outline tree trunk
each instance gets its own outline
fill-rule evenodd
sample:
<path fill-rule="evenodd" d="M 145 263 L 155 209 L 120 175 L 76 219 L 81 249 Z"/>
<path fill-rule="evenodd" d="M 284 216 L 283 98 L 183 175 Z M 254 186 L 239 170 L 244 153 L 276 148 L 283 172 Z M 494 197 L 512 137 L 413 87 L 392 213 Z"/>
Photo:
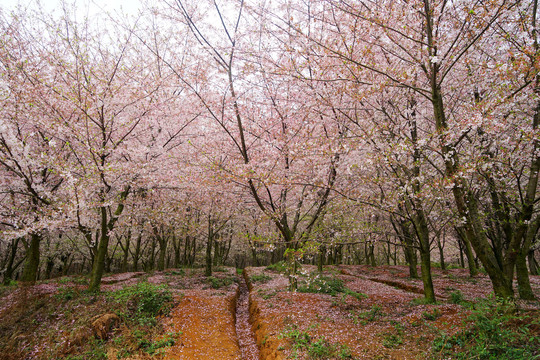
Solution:
<path fill-rule="evenodd" d="M 172 243 L 174 251 L 174 255 L 173 268 L 178 268 L 180 267 L 181 259 L 181 248 L 180 239 L 176 237 L 176 233 L 172 233 Z"/>
<path fill-rule="evenodd" d="M 132 235 L 131 230 L 128 230 L 128 232 L 126 236 L 126 241 L 124 245 L 125 246 L 122 246 L 123 253 L 122 264 L 121 266 L 122 272 L 127 272 L 128 268 L 128 260 L 130 244 Z"/>
<path fill-rule="evenodd" d="M 324 245 L 320 245 L 319 247 L 318 258 L 317 267 L 318 265 L 318 270 L 321 274 L 323 272 L 324 258 L 324 253 L 326 252 L 326 248 Z"/>
<path fill-rule="evenodd" d="M 397 227 L 393 221 L 392 224 L 394 229 L 398 235 L 398 237 L 402 243 L 405 257 L 407 263 L 409 267 L 409 276 L 415 279 L 419 278 L 417 270 L 417 257 L 416 250 L 414 246 L 414 239 L 411 233 L 410 228 L 410 221 L 404 220 L 399 222 Z"/>
<path fill-rule="evenodd" d="M 372 267 L 376 267 L 376 261 L 374 251 L 374 244 L 370 242 L 368 246 L 370 266 Z"/>
<path fill-rule="evenodd" d="M 54 268 L 54 257 L 48 256 L 50 257 L 47 257 L 45 272 L 45 279 L 50 279 L 51 277 L 52 272 Z"/>
<path fill-rule="evenodd" d="M 191 247 L 191 251 L 192 251 L 189 259 L 189 263 L 191 267 L 193 267 L 195 262 L 197 251 L 197 249 L 196 236 L 192 237 Z"/>
<path fill-rule="evenodd" d="M 431 270 L 430 247 L 429 234 L 429 230 L 422 210 L 417 210 L 417 214 L 414 223 L 420 247 L 421 269 L 421 275 L 423 284 L 425 300 L 433 304 L 436 301 L 432 279 Z"/>
<path fill-rule="evenodd" d="M 528 254 L 528 259 L 530 274 L 533 275 L 540 275 L 540 267 L 534 255 L 534 250 L 530 250 Z"/>
<path fill-rule="evenodd" d="M 525 240 L 518 254 L 516 262 L 516 272 L 518 283 L 518 292 L 521 299 L 528 300 L 534 300 L 535 298 L 533 291 L 530 284 L 529 275 L 527 267 L 527 256 L 532 243 L 535 238 L 537 233 L 540 226 L 540 217 L 537 217 L 534 222 L 530 223 L 528 227 L 527 232 L 525 236 Z"/>
<path fill-rule="evenodd" d="M 159 243 L 160 246 L 157 267 L 159 271 L 163 271 L 165 268 L 165 264 L 167 244 L 168 242 L 166 237 L 162 236 L 161 237 Z"/>
<path fill-rule="evenodd" d="M 21 281 L 26 283 L 33 284 L 37 280 L 40 257 L 40 249 L 41 235 L 34 233 L 31 236 L 30 243 L 27 249 L 26 259 L 24 268 L 23 273 L 21 277 Z"/>
<path fill-rule="evenodd" d="M 206 254 L 205 271 L 205 275 L 207 276 L 211 276 L 212 274 L 212 248 L 213 240 L 211 236 L 208 236 L 208 239 L 206 249 Z"/>
<path fill-rule="evenodd" d="M 109 233 L 113 228 L 118 218 L 122 213 L 124 209 L 124 201 L 128 195 L 131 188 L 128 186 L 120 195 L 120 202 L 110 220 L 108 220 L 107 211 L 107 207 L 103 206 L 100 207 L 101 217 L 101 235 L 93 265 L 90 279 L 89 292 L 99 292 L 100 289 L 101 279 L 103 275 L 105 265 L 105 261 L 108 253 Z"/>
<path fill-rule="evenodd" d="M 20 238 L 15 238 L 17 239 L 12 239 L 10 246 L 9 257 L 7 261 L 6 269 L 4 273 L 3 282 L 4 285 L 9 285 L 10 283 L 13 279 L 13 274 L 15 270 L 18 266 L 14 266 L 14 262 L 16 257 L 18 245 L 20 241 Z"/>
<path fill-rule="evenodd" d="M 521 299 L 526 300 L 535 300 L 534 294 L 530 284 L 527 266 L 526 261 L 526 255 L 521 252 L 518 256 L 516 263 L 516 272 L 518 283 L 518 292 Z"/>
<path fill-rule="evenodd" d="M 214 236 L 211 218 L 209 216 L 208 221 L 208 234 L 207 238 L 206 257 L 206 261 L 205 274 L 207 277 L 212 275 L 212 256 L 213 240 Z"/>
<path fill-rule="evenodd" d="M 444 256 L 444 249 L 439 237 L 437 235 L 437 245 L 439 252 L 440 265 L 442 270 L 446 270 L 446 266 Z"/>
<path fill-rule="evenodd" d="M 89 292 L 98 292 L 100 288 L 101 280 L 104 270 L 105 266 L 105 262 L 108 250 L 109 238 L 107 226 L 108 221 L 107 216 L 107 208 L 103 206 L 100 208 L 101 216 L 101 235 L 100 237 L 96 255 L 94 261 L 90 278 Z"/>
<path fill-rule="evenodd" d="M 138 270 L 138 264 L 140 259 L 141 247 L 142 238 L 142 234 L 141 232 L 137 238 L 135 249 L 135 251 L 132 255 L 133 259 L 133 271 L 137 272 Z"/>
<path fill-rule="evenodd" d="M 461 227 L 456 227 L 456 232 L 461 242 L 464 249 L 467 260 L 469 271 L 470 277 L 475 277 L 478 273 L 478 269 L 475 262 L 475 259 L 471 244 L 468 240 L 466 231 Z"/>
<path fill-rule="evenodd" d="M 463 251 L 464 246 L 463 242 L 458 238 L 459 257 L 459 263 L 461 268 L 463 268 L 465 267 L 464 258 L 464 249 Z"/>

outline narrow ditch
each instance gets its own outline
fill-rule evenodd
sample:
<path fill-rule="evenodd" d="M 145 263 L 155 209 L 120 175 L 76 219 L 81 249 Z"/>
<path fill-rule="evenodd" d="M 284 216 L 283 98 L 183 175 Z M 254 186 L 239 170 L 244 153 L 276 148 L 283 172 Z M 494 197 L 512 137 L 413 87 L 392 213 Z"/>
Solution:
<path fill-rule="evenodd" d="M 236 304 L 236 331 L 241 352 L 241 360 L 260 360 L 260 354 L 252 327 L 249 320 L 250 315 L 249 310 L 249 293 L 247 285 L 243 277 L 239 277 L 239 295 Z"/>

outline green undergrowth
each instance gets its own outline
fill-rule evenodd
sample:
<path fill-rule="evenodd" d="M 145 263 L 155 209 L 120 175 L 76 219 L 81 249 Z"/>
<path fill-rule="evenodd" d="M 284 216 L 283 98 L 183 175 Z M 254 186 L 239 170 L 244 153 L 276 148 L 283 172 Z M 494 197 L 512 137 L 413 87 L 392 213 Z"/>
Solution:
<path fill-rule="evenodd" d="M 237 278 L 228 276 L 229 277 L 218 277 L 211 276 L 207 277 L 207 279 L 208 284 L 214 289 L 219 289 L 223 287 L 227 287 L 233 284 L 236 280 L 236 279 Z"/>
<path fill-rule="evenodd" d="M 442 334 L 433 341 L 431 353 L 432 359 L 457 359 L 462 360 L 469 359 L 492 360 L 500 359 L 513 360 L 525 360 L 540 359 L 540 315 L 538 311 L 532 312 L 520 312 L 513 303 L 500 301 L 490 298 L 469 305 L 471 312 L 466 321 L 463 329 L 453 335 Z"/>
<path fill-rule="evenodd" d="M 126 310 L 122 309 L 118 314 L 128 321 L 144 325 L 155 325 L 157 321 L 157 316 L 162 315 L 168 315 L 173 305 L 173 297 L 171 292 L 166 285 L 158 285 L 146 282 L 140 282 L 132 286 L 129 286 L 111 293 L 107 295 L 110 299 L 118 304 L 126 304 Z"/>
<path fill-rule="evenodd" d="M 255 283 L 266 283 L 272 279 L 272 277 L 268 275 L 264 274 L 258 274 L 250 277 L 250 280 Z"/>
<path fill-rule="evenodd" d="M 162 352 L 174 343 L 180 334 L 173 333 L 166 334 L 158 318 L 167 315 L 173 306 L 173 296 L 166 286 L 143 282 L 111 292 L 91 293 L 69 283 L 73 282 L 62 281 L 56 292 L 51 295 L 33 295 L 31 291 L 21 293 L 17 303 L 13 305 L 10 312 L 2 317 L 0 328 L 0 357 L 4 360 L 18 360 L 28 358 L 36 359 L 103 360 L 110 358 L 111 351 L 115 354 L 114 358 L 120 359 L 149 356 Z M 102 339 L 94 332 L 92 323 L 105 314 L 112 317 L 117 316 L 113 327 L 112 322 L 106 337 Z M 29 355 L 35 349 L 41 349 L 37 355 Z"/>
<path fill-rule="evenodd" d="M 382 309 L 379 305 L 373 304 L 370 309 L 362 312 L 353 310 L 350 311 L 350 315 L 352 319 L 354 324 L 360 323 L 362 325 L 367 325 L 368 323 L 376 321 L 382 318 L 387 315 L 382 311 Z"/>
<path fill-rule="evenodd" d="M 0 297 L 6 296 L 13 291 L 17 289 L 18 285 L 18 282 L 10 279 L 11 280 L 7 281 L 7 284 L 0 284 Z"/>
<path fill-rule="evenodd" d="M 285 261 L 279 261 L 279 262 L 272 264 L 266 267 L 267 270 L 270 270 L 282 273 L 285 273 L 287 269 L 287 265 L 286 265 Z"/>
<path fill-rule="evenodd" d="M 290 341 L 292 352 L 292 356 L 295 360 L 302 354 L 308 358 L 306 359 L 354 359 L 348 346 L 343 344 L 331 342 L 323 336 L 317 337 L 312 336 L 309 332 L 314 327 L 310 327 L 307 331 L 300 330 L 297 325 L 289 325 L 284 331 L 279 334 L 278 338 L 282 339 L 286 339 Z"/>
<path fill-rule="evenodd" d="M 341 279 L 331 276 L 324 276 L 316 273 L 311 273 L 304 279 L 300 279 L 297 291 L 303 293 L 317 293 L 328 294 L 334 296 L 339 295 L 337 294 L 349 295 L 359 300 L 361 300 L 367 297 L 365 294 L 353 291 L 346 287 Z"/>

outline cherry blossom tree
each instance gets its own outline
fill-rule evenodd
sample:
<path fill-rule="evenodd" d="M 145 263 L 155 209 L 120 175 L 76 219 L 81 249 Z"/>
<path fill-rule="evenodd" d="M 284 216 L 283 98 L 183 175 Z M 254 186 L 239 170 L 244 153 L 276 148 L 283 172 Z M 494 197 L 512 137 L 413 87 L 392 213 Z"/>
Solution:
<path fill-rule="evenodd" d="M 502 92 L 490 91 L 480 101 L 474 94 L 482 83 L 493 86 L 474 76 L 475 62 L 484 56 L 489 57 L 500 64 L 511 62 L 511 57 L 498 51 L 498 45 L 513 47 L 501 37 L 495 36 L 499 24 L 511 23 L 511 33 L 520 32 L 519 27 L 511 20 L 520 14 L 536 12 L 535 5 L 504 1 L 475 4 L 464 2 L 426 1 L 404 3 L 372 2 L 370 7 L 346 2 L 332 3 L 331 11 L 325 19 L 335 30 L 338 42 L 325 42 L 311 38 L 317 45 L 321 46 L 334 58 L 344 61 L 358 73 L 365 72 L 379 76 L 381 81 L 371 84 L 371 89 L 384 86 L 406 89 L 415 93 L 416 101 L 423 100 L 418 112 L 427 118 L 430 110 L 435 130 L 436 150 L 441 157 L 431 165 L 444 176 L 445 186 L 452 191 L 456 212 L 460 219 L 466 241 L 469 241 L 490 277 L 496 294 L 503 297 L 512 296 L 512 276 L 519 251 L 523 248 L 524 240 L 533 211 L 537 178 L 535 145 L 524 152 L 533 155 L 527 174 L 519 180 L 526 182 L 517 214 L 517 227 L 503 249 L 503 256 L 497 255 L 497 248 L 485 233 L 479 201 L 484 186 L 490 181 L 475 174 L 486 174 L 476 167 L 482 150 L 475 143 L 486 127 L 497 126 L 509 115 L 502 109 L 515 103 L 516 96 L 524 100 L 524 109 L 535 109 L 528 96 L 533 88 L 533 81 L 527 80 L 520 86 L 511 86 L 510 91 Z M 523 117 L 511 115 L 513 125 L 528 132 L 531 127 L 521 122 L 521 118 L 533 117 L 530 110 L 524 110 Z M 530 66 L 522 74 L 529 79 L 536 73 Z M 355 24 L 352 31 L 341 24 Z M 356 42 L 363 44 L 357 47 L 347 46 Z M 332 13 L 340 13 L 339 17 L 332 17 Z M 531 39 L 530 33 L 524 37 Z"/>

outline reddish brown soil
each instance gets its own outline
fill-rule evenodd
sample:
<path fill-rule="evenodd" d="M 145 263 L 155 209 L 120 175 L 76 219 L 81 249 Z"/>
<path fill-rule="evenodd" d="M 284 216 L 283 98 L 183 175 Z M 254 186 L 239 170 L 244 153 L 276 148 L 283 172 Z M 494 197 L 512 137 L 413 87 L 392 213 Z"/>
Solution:
<path fill-rule="evenodd" d="M 236 336 L 235 325 L 235 308 L 237 295 L 236 291 L 230 291 L 218 294 L 211 290 L 186 290 L 180 302 L 172 311 L 166 327 L 167 331 L 182 332 L 175 345 L 168 349 L 165 358 L 169 360 L 186 359 L 200 360 L 207 359 L 241 359 L 241 354 Z"/>
<path fill-rule="evenodd" d="M 282 337 L 286 331 L 294 328 L 300 331 L 307 331 L 313 341 L 324 336 L 330 343 L 346 345 L 356 359 L 414 359 L 423 358 L 431 343 L 442 332 L 451 334 L 459 330 L 468 314 L 461 306 L 448 303 L 433 305 L 412 305 L 411 300 L 421 297 L 421 281 L 408 279 L 407 268 L 402 266 L 373 268 L 361 266 L 342 266 L 331 270 L 349 289 L 368 295 L 360 301 L 351 296 L 295 293 L 287 291 L 288 281 L 284 275 L 267 271 L 262 268 L 250 268 L 245 271 L 251 290 L 250 299 L 250 312 L 258 344 L 261 349 L 261 359 L 285 359 L 295 354 L 290 340 Z M 487 296 L 490 291 L 489 281 L 484 275 L 471 280 L 463 270 L 444 272 L 434 270 L 434 281 L 439 301 L 448 299 L 452 291 L 461 290 L 465 298 L 470 299 Z M 272 275 L 272 280 L 264 284 L 249 281 L 255 275 L 259 275 L 263 273 Z M 531 279 L 539 297 L 538 276 Z M 300 359 L 307 358 L 305 352 L 299 352 L 295 355 Z M 306 271 L 315 271 L 313 267 L 305 266 Z M 369 317 L 376 308 L 377 316 Z M 326 276 L 332 276 L 332 272 L 326 272 Z"/>
<path fill-rule="evenodd" d="M 282 360 L 293 357 L 307 359 L 306 351 L 295 352 L 290 339 L 283 335 L 292 329 L 310 334 L 312 342 L 324 337 L 328 343 L 337 346 L 346 346 L 355 359 L 425 359 L 433 340 L 442 333 L 452 334 L 462 328 L 468 313 L 465 308 L 450 303 L 451 294 L 459 290 L 466 301 L 484 298 L 492 292 L 490 280 L 484 274 L 471 279 L 465 269 L 446 270 L 434 269 L 433 276 L 438 305 L 413 305 L 412 300 L 422 298 L 422 281 L 408 278 L 408 269 L 404 266 L 386 266 L 374 268 L 366 266 L 339 266 L 327 268 L 324 275 L 341 279 L 349 290 L 367 295 L 360 299 L 345 294 L 332 295 L 292 292 L 288 291 L 288 281 L 285 275 L 262 268 L 247 268 L 244 273 L 249 292 L 240 278 L 240 284 L 230 282 L 237 275 L 234 269 L 214 273 L 214 277 L 229 280 L 229 285 L 214 289 L 200 270 L 186 270 L 184 276 L 177 271 L 157 272 L 150 276 L 143 273 L 118 274 L 104 278 L 102 290 L 112 290 L 133 284 L 146 277 L 149 282 L 169 285 L 176 297 L 177 303 L 170 316 L 164 319 L 166 332 L 181 332 L 174 346 L 168 348 L 164 356 L 155 354 L 153 359 L 195 359 Z M 6 290 L 0 301 L 0 332 L 9 333 L 8 325 L 2 325 L 3 320 L 10 319 L 10 324 L 36 313 L 37 306 L 41 306 L 62 286 L 84 287 L 64 278 L 61 285 L 53 282 Z M 50 344 L 33 344 L 33 352 L 28 352 L 32 337 L 30 330 L 40 325 L 29 322 L 25 331 L 11 334 L 8 341 L 17 343 L 27 359 L 41 359 L 43 352 Z M 540 303 L 518 301 L 518 307 L 539 311 Z M 531 283 L 536 295 L 540 299 L 540 276 L 531 276 Z M 266 282 L 252 281 L 254 275 L 264 274 L 272 278 Z M 63 330 L 58 333 L 58 343 L 71 335 Z M 110 340 L 109 358 L 117 358 L 113 344 Z M 99 303 L 88 305 L 87 311 L 98 311 Z M 315 272 L 315 267 L 303 266 L 305 272 Z M 26 304 L 34 304 L 34 308 L 27 308 Z M 151 355 L 145 355 L 143 359 L 150 359 Z"/>

